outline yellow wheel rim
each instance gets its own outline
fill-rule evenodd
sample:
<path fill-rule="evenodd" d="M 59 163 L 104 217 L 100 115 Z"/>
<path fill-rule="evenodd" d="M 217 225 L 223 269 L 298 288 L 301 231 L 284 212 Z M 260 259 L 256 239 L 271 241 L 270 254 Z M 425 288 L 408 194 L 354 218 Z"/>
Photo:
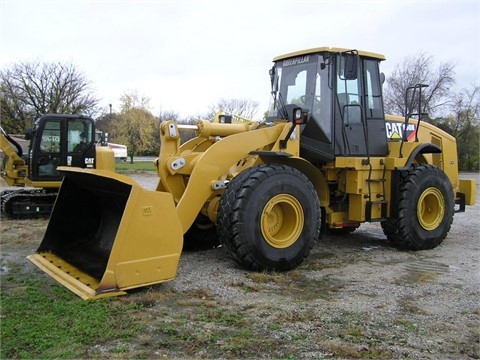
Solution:
<path fill-rule="evenodd" d="M 418 201 L 417 206 L 417 217 L 421 226 L 426 230 L 431 231 L 436 229 L 441 223 L 443 219 L 445 211 L 445 201 L 443 195 L 440 190 L 434 187 L 430 187 L 425 190 L 421 195 Z"/>
<path fill-rule="evenodd" d="M 261 216 L 261 230 L 264 238 L 270 246 L 280 249 L 287 248 L 296 242 L 302 232 L 304 224 L 304 215 L 302 207 L 299 201 L 294 197 L 288 194 L 279 194 L 268 201 L 263 210 Z"/>

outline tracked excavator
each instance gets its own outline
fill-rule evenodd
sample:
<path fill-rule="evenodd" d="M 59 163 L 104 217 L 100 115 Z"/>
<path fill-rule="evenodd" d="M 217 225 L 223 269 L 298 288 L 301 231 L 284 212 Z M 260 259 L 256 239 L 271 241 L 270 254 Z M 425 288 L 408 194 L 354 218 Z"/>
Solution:
<path fill-rule="evenodd" d="M 181 145 L 179 138 L 183 127 L 172 120 L 161 123 L 161 149 L 156 164 L 159 180 L 156 191 L 147 190 L 128 177 L 100 170 L 60 167 L 64 180 L 42 241 L 36 253 L 27 257 L 39 268 L 84 299 L 92 299 L 123 294 L 129 289 L 167 281 L 175 278 L 185 235 L 194 227 L 215 226 L 219 242 L 234 262 L 249 270 L 286 271 L 297 267 L 307 258 L 312 248 L 326 231 L 348 234 L 365 222 L 379 222 L 388 240 L 403 249 L 416 250 L 431 249 L 441 244 L 449 232 L 455 212 L 461 212 L 475 202 L 475 181 L 459 178 L 456 139 L 426 122 L 421 103 L 423 84 L 414 84 L 406 91 L 409 104 L 406 118 L 385 115 L 382 94 L 382 75 L 378 67 L 385 57 L 377 53 L 337 48 L 321 47 L 291 53 L 274 58 L 270 72 L 272 101 L 266 119 L 258 122 L 200 121 L 195 125 L 197 136 Z"/>
<path fill-rule="evenodd" d="M 60 166 L 94 169 L 103 169 L 113 171 L 115 166 L 113 151 L 96 137 L 95 122 L 89 117 L 80 115 L 46 114 L 35 120 L 33 128 L 26 132 L 25 136 L 30 142 L 27 154 L 24 154 L 21 145 L 1 127 L 0 140 L 0 148 L 4 153 L 2 177 L 10 188 L 1 189 L 0 198 L 1 215 L 18 218 L 49 216 L 52 210 L 64 174 L 56 169 Z"/>

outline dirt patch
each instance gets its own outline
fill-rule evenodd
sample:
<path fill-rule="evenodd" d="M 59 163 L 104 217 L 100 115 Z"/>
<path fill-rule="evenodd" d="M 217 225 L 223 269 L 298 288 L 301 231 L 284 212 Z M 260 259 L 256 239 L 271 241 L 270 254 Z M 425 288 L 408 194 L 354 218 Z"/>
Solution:
<path fill-rule="evenodd" d="M 386 240 L 379 224 L 364 224 L 350 236 L 325 236 L 301 267 L 286 273 L 254 273 L 239 268 L 225 254 L 222 248 L 193 252 L 185 252 L 182 256 L 176 279 L 167 283 L 130 291 L 128 295 L 113 300 L 141 306 L 135 314 L 136 321 L 146 324 L 145 331 L 132 340 L 118 340 L 109 344 L 90 344 L 85 350 L 89 358 L 282 358 L 286 359 L 317 358 L 349 359 L 353 358 L 462 359 L 480 359 L 479 253 L 480 205 L 478 196 L 476 206 L 467 208 L 467 212 L 456 214 L 450 233 L 442 245 L 432 250 L 413 252 L 399 251 Z M 40 243 L 47 224 L 47 220 L 14 220 L 2 219 L 0 228 L 2 273 L 22 270 L 52 281 L 27 261 L 25 256 L 34 252 Z M 148 187 L 156 182 L 156 176 L 143 174 L 135 179 Z"/>

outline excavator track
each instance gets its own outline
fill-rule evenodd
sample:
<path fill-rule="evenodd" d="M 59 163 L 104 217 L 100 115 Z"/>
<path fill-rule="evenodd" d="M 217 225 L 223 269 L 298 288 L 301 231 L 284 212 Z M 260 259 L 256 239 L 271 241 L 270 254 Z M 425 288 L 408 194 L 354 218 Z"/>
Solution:
<path fill-rule="evenodd" d="M 57 194 L 57 192 L 46 191 L 45 189 L 13 189 L 2 191 L 0 195 L 0 204 L 2 216 L 13 218 L 30 218 L 49 217 L 53 207 Z"/>

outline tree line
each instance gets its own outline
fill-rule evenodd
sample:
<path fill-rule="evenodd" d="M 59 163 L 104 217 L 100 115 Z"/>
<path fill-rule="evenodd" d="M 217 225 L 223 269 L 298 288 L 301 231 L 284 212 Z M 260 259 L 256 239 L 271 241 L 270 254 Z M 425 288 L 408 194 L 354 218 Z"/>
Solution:
<path fill-rule="evenodd" d="M 108 133 L 110 141 L 127 145 L 131 162 L 134 156 L 145 155 L 158 155 L 160 144 L 159 124 L 165 120 L 175 120 L 182 123 L 193 124 L 199 119 L 212 120 L 217 110 L 253 119 L 259 110 L 257 102 L 244 99 L 221 99 L 216 103 L 210 105 L 205 113 L 182 118 L 175 111 L 167 111 L 153 114 L 147 97 L 141 96 L 135 91 L 124 93 L 120 99 L 121 104 L 118 112 L 109 111 L 99 106 L 100 101 L 94 94 L 92 84 L 74 65 L 57 62 L 45 63 L 38 61 L 32 62 L 26 61 L 14 64 L 0 72 L 0 112 L 2 127 L 11 134 L 20 134 L 33 125 L 34 118 L 39 114 L 54 113 L 74 113 L 88 115 L 96 119 L 97 128 Z M 404 116 L 409 112 L 409 99 L 405 97 L 405 89 L 415 84 L 429 84 L 422 92 L 422 111 L 430 116 L 422 120 L 432 123 L 455 137 L 457 141 L 460 170 L 479 171 L 480 130 L 480 90 L 478 85 L 456 91 L 452 90 L 455 83 L 455 63 L 451 61 L 436 65 L 432 57 L 422 53 L 407 58 L 395 67 L 394 71 L 386 77 L 383 92 L 386 113 Z M 183 134 L 185 140 L 194 134 Z"/>

